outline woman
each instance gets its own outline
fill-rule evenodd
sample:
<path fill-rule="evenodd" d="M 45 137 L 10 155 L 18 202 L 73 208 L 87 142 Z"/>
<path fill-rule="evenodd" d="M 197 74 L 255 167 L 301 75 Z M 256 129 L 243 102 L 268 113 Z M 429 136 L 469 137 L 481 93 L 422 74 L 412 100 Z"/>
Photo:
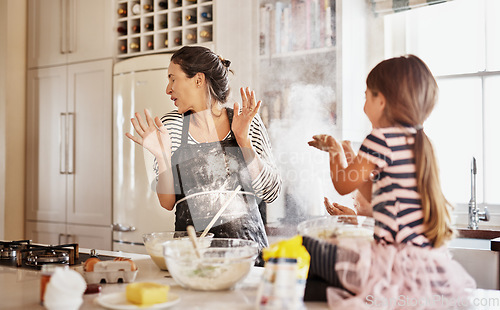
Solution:
<path fill-rule="evenodd" d="M 226 237 L 250 239 L 258 242 L 260 248 L 268 246 L 264 225 L 258 209 L 258 201 L 272 202 L 278 197 L 281 187 L 281 179 L 273 160 L 268 135 L 258 113 L 262 101 L 256 102 L 254 92 L 247 89 L 240 89 L 242 106 L 235 102 L 234 109 L 225 107 L 230 90 L 228 77 L 230 62 L 217 55 L 207 48 L 198 46 L 186 46 L 174 53 L 168 71 L 168 83 L 166 91 L 174 102 L 178 110 L 166 114 L 161 120 L 157 117 L 153 120 L 149 112 L 145 111 L 146 121 L 137 113 L 131 121 L 138 135 L 126 134 L 128 138 L 141 145 L 154 155 L 157 163 L 157 193 L 161 206 L 168 210 L 176 209 L 176 230 L 186 230 L 188 225 L 194 225 L 197 231 L 203 230 L 221 207 L 231 196 L 232 191 L 241 186 L 242 190 L 231 202 L 226 210 L 210 231 L 217 237 Z"/>

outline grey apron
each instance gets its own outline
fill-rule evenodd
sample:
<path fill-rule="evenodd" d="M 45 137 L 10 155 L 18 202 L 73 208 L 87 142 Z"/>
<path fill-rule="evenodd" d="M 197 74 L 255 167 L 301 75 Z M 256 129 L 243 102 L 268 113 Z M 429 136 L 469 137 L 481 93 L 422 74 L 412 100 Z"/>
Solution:
<path fill-rule="evenodd" d="M 181 144 L 172 156 L 172 168 L 176 198 L 176 213 L 175 230 L 180 231 L 185 231 L 188 225 L 193 225 L 198 232 L 204 230 L 238 185 L 242 186 L 241 192 L 232 200 L 223 214 L 209 231 L 219 238 L 237 238 L 253 240 L 258 243 L 260 249 L 268 246 L 267 237 L 262 219 L 259 212 L 257 200 L 251 185 L 251 180 L 245 160 L 232 131 L 228 138 L 222 141 L 194 144 L 188 144 L 188 137 L 191 112 L 184 114 Z M 230 124 L 232 123 L 233 109 L 227 109 Z"/>

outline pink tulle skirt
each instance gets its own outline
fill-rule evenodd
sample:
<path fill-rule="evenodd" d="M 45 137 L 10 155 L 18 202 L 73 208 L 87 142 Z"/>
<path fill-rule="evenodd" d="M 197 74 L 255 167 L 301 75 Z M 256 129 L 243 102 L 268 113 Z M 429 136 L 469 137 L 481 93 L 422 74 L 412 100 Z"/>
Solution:
<path fill-rule="evenodd" d="M 432 248 L 423 248 L 411 245 L 386 245 L 377 243 L 373 241 L 350 239 L 342 239 L 338 242 L 337 255 L 335 269 L 343 286 L 355 295 L 351 295 L 342 290 L 331 287 L 327 289 L 328 304 L 331 309 L 449 309 L 466 308 L 471 289 L 477 288 L 474 280 L 459 263 L 452 259 L 451 255 L 445 246 L 436 249 Z"/>

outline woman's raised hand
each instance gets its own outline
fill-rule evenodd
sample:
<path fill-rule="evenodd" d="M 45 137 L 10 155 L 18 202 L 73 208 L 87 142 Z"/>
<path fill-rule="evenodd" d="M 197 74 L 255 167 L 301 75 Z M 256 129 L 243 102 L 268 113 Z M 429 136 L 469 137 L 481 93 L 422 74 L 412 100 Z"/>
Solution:
<path fill-rule="evenodd" d="M 234 114 L 232 124 L 232 130 L 236 137 L 235 137 L 240 147 L 251 147 L 251 140 L 249 136 L 249 131 L 250 125 L 253 119 L 257 113 L 261 105 L 261 101 L 256 102 L 255 95 L 255 91 L 251 91 L 248 87 L 245 89 L 240 87 L 240 92 L 242 100 L 242 108 L 240 114 L 240 108 L 239 103 L 234 103 Z"/>
<path fill-rule="evenodd" d="M 160 119 L 156 116 L 154 120 L 147 109 L 144 110 L 146 121 L 144 121 L 139 113 L 135 112 L 135 117 L 130 120 L 138 136 L 135 136 L 129 133 L 125 134 L 129 139 L 142 146 L 153 154 L 157 158 L 170 158 L 171 152 L 171 140 L 167 129 L 163 125 Z"/>

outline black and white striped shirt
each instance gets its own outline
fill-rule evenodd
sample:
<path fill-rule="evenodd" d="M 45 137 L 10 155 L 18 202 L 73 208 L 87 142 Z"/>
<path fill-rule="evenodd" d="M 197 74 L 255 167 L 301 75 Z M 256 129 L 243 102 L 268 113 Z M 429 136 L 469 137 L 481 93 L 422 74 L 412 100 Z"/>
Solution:
<path fill-rule="evenodd" d="M 416 129 L 409 127 L 374 128 L 364 141 L 360 149 L 359 154 L 377 166 L 379 175 L 372 189 L 372 200 L 373 216 L 376 222 L 374 236 L 377 241 L 388 243 L 411 243 L 415 245 L 425 247 L 431 245 L 424 233 L 425 229 L 423 222 L 424 215 L 421 205 L 421 198 L 417 188 L 415 157 L 413 150 L 415 139 Z"/>
<path fill-rule="evenodd" d="M 258 113 L 252 120 L 249 130 L 252 145 L 264 166 L 258 176 L 252 182 L 252 186 L 257 196 L 268 203 L 273 201 L 278 197 L 281 190 L 282 180 L 273 158 L 270 141 L 264 125 Z M 164 115 L 161 119 L 162 123 L 166 126 L 170 136 L 172 144 L 171 155 L 179 148 L 181 144 L 183 121 L 183 116 L 175 110 Z M 199 144 L 189 133 L 187 144 Z M 155 160 L 155 173 L 158 174 L 156 162 Z M 231 134 L 230 132 L 224 139 L 229 139 Z"/>

